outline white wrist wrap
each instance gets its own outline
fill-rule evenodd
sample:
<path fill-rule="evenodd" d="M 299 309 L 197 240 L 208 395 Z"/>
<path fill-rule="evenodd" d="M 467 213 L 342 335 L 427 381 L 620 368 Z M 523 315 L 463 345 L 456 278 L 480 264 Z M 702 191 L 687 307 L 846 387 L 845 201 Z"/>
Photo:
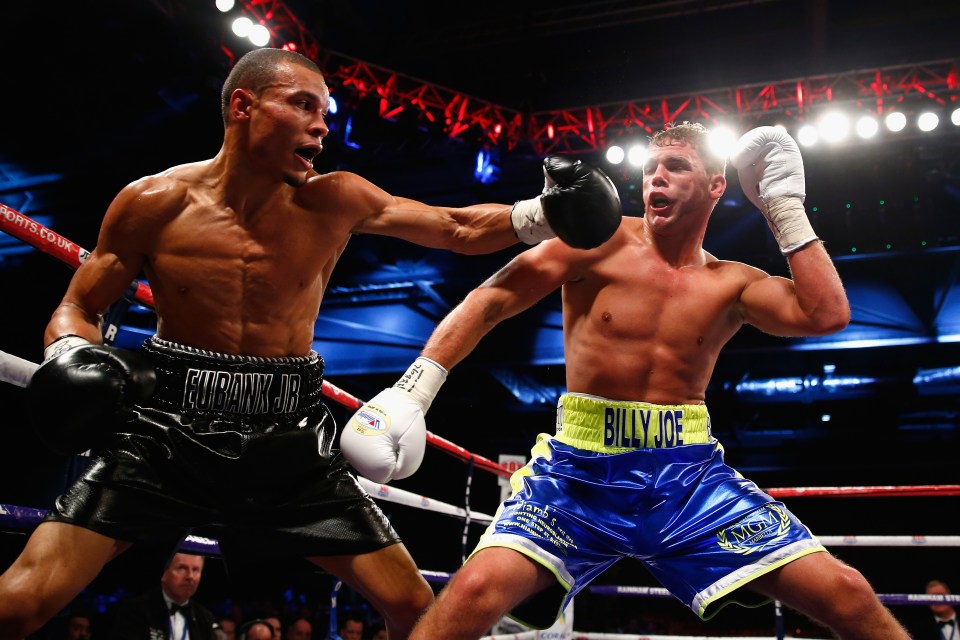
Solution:
<path fill-rule="evenodd" d="M 415 361 L 395 384 L 393 388 L 408 394 L 420 407 L 425 415 L 448 374 L 446 369 L 431 359 L 420 356 Z"/>
<path fill-rule="evenodd" d="M 540 196 L 532 199 L 517 201 L 511 211 L 511 222 L 519 239 L 526 244 L 535 245 L 542 241 L 556 237 L 556 235 L 550 227 L 546 219 L 542 206 Z"/>
<path fill-rule="evenodd" d="M 88 344 L 91 344 L 91 342 L 79 336 L 68 334 L 59 338 L 49 345 L 44 350 L 44 361 L 54 358 L 76 347 Z"/>
<path fill-rule="evenodd" d="M 766 205 L 766 216 L 768 224 L 784 256 L 810 243 L 819 239 L 812 227 L 806 214 L 802 199 L 798 197 L 778 197 L 770 200 Z"/>

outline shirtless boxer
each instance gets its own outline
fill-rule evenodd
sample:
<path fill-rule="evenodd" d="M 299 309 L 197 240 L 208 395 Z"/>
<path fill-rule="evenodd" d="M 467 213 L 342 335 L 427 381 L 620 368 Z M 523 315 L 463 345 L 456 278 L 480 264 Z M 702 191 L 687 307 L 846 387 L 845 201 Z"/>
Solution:
<path fill-rule="evenodd" d="M 406 410 L 392 413 L 392 420 L 421 416 L 452 367 L 469 354 L 490 329 L 561 287 L 567 392 L 559 398 L 555 435 L 539 435 L 529 463 L 511 477 L 512 495 L 503 503 L 477 547 L 411 633 L 411 640 L 465 640 L 482 637 L 504 614 L 535 628 L 548 628 L 573 597 L 623 556 L 637 558 L 672 593 L 705 620 L 731 601 L 751 606 L 776 599 L 826 626 L 842 638 L 907 640 L 907 633 L 882 604 L 862 574 L 829 553 L 786 507 L 724 463 L 722 448 L 711 432 L 705 392 L 721 349 L 745 323 L 777 336 L 818 336 L 844 329 L 851 314 L 840 277 L 804 213 L 804 169 L 798 146 L 782 128 L 762 127 L 744 134 L 733 157 L 745 193 L 764 214 L 791 269 L 792 279 L 772 276 L 746 264 L 718 260 L 701 246 L 710 215 L 726 188 L 725 160 L 709 153 L 703 126 L 685 123 L 655 134 L 643 170 L 644 217 L 626 218 L 610 240 L 594 250 L 577 250 L 551 239 L 522 253 L 465 298 L 437 327 L 411 370 L 424 371 L 412 385 L 408 374 L 395 387 L 379 393 Z M 343 438 L 363 438 L 353 420 L 345 427 Z"/>
<path fill-rule="evenodd" d="M 609 238 L 621 220 L 615 186 L 601 172 L 561 158 L 546 159 L 547 186 L 541 196 L 515 205 L 479 204 L 462 208 L 436 207 L 391 195 L 357 175 L 343 171 L 318 175 L 311 164 L 327 134 L 328 89 L 316 64 L 296 53 L 258 48 L 237 61 L 222 90 L 224 144 L 215 158 L 180 166 L 137 180 L 120 191 L 106 212 L 95 250 L 76 272 L 44 332 L 45 360 L 26 388 L 36 427 L 67 448 L 94 449 L 88 469 L 57 501 L 16 560 L 0 578 L 0 638 L 22 638 L 41 626 L 96 577 L 103 565 L 135 543 L 177 545 L 195 526 L 220 525 L 218 538 L 226 560 L 236 552 L 252 559 L 281 553 L 307 558 L 361 593 L 385 617 L 391 639 L 403 640 L 434 595 L 383 513 L 359 485 L 333 443 L 336 429 L 321 399 L 322 358 L 312 350 L 315 321 L 331 273 L 352 234 L 385 234 L 424 246 L 477 254 L 500 250 L 522 240 L 532 244 L 555 234 L 575 246 L 593 246 Z M 101 345 L 102 316 L 142 271 L 156 300 L 157 332 L 138 352 Z M 395 477 L 411 474 L 420 460 L 393 452 L 393 461 L 404 460 Z"/>

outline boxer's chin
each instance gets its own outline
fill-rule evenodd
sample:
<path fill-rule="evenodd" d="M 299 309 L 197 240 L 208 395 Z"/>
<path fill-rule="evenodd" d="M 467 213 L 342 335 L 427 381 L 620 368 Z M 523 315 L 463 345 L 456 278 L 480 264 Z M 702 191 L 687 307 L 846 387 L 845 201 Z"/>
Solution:
<path fill-rule="evenodd" d="M 287 175 L 284 179 L 285 183 L 292 187 L 297 188 L 301 187 L 307 182 L 305 174 L 303 177 Z"/>

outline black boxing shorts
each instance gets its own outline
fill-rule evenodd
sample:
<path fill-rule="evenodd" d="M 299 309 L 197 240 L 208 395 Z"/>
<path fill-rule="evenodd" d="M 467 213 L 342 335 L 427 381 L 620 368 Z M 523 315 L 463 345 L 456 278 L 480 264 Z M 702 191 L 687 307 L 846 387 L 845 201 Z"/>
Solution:
<path fill-rule="evenodd" d="M 134 414 L 104 446 L 94 451 L 88 469 L 57 499 L 45 520 L 75 524 L 114 539 L 143 544 L 175 544 L 198 528 L 216 535 L 224 558 L 236 554 L 248 559 L 266 559 L 282 556 L 321 556 L 370 552 L 400 541 L 399 537 L 377 505 L 361 487 L 334 445 L 336 426 L 320 395 L 324 360 L 315 352 L 303 357 L 265 358 L 217 354 L 153 338 L 147 340 L 142 349 L 157 368 L 157 387 L 153 398 L 136 407 Z"/>

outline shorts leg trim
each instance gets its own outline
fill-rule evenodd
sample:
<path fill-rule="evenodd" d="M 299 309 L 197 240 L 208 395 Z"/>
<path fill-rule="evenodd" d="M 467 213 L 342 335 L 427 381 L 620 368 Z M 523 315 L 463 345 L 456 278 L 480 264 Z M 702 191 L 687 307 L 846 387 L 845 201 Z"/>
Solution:
<path fill-rule="evenodd" d="M 484 536 L 468 558 L 474 555 L 483 548 L 509 548 L 529 558 L 546 569 L 555 576 L 558 584 L 566 594 L 558 605 L 555 617 L 559 617 L 566 606 L 574 581 L 561 559 L 539 547 L 527 538 L 510 534 L 502 533 Z M 528 626 L 538 627 L 537 623 L 516 618 L 510 617 Z"/>
<path fill-rule="evenodd" d="M 808 539 L 795 542 L 761 558 L 759 562 L 746 565 L 722 578 L 706 589 L 697 594 L 689 606 L 702 620 L 708 620 L 716 615 L 724 606 L 735 603 L 750 607 L 762 606 L 772 600 L 751 592 L 752 597 L 742 602 L 731 595 L 753 580 L 802 557 L 817 552 L 827 552 L 817 539 Z"/>
<path fill-rule="evenodd" d="M 541 565 L 553 574 L 566 591 L 570 591 L 574 582 L 573 578 L 567 570 L 562 560 L 556 556 L 545 551 L 530 540 L 520 536 L 500 533 L 486 536 L 482 539 L 472 553 L 471 557 L 483 548 L 492 547 L 503 547 L 512 549 L 526 556 Z"/>

